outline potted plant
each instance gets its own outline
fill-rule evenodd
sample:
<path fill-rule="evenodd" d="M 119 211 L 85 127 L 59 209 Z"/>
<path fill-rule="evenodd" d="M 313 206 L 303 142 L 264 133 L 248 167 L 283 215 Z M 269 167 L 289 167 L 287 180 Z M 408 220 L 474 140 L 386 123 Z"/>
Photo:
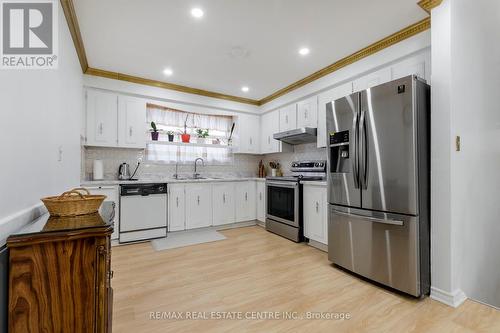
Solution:
<path fill-rule="evenodd" d="M 168 139 L 169 142 L 173 142 L 174 138 L 174 131 L 167 131 Z"/>
<path fill-rule="evenodd" d="M 157 129 L 156 125 L 154 121 L 152 121 L 151 124 L 151 139 L 154 141 L 158 141 L 159 133 Z"/>
<path fill-rule="evenodd" d="M 197 138 L 197 142 L 200 143 L 205 143 L 206 139 L 209 135 L 209 130 L 207 129 L 197 128 L 196 130 Z"/>
<path fill-rule="evenodd" d="M 189 143 L 190 141 L 190 134 L 187 133 L 187 122 L 189 115 L 190 114 L 187 114 L 185 119 L 184 126 L 184 131 L 181 135 L 181 139 L 183 143 Z"/>

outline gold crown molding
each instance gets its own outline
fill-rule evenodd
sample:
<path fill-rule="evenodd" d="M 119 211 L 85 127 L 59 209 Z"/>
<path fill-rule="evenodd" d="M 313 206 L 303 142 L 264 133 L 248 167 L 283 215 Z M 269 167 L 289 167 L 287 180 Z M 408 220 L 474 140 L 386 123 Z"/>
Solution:
<path fill-rule="evenodd" d="M 350 55 L 314 73 L 260 100 L 261 105 L 265 104 L 275 99 L 312 82 L 318 79 L 334 72 L 340 69 L 380 51 L 386 48 L 422 32 L 430 28 L 430 18 L 426 18 L 405 28 Z"/>
<path fill-rule="evenodd" d="M 159 81 L 144 78 L 120 73 L 103 70 L 90 67 L 85 71 L 85 74 L 107 78 L 134 83 L 167 89 L 187 93 L 220 99 L 236 102 L 254 105 L 260 105 L 258 100 L 240 97 L 204 90 L 180 85 Z"/>
<path fill-rule="evenodd" d="M 429 14 L 430 14 L 432 9 L 438 6 L 442 3 L 442 0 L 422 0 L 418 2 L 418 5 L 423 9 Z"/>
<path fill-rule="evenodd" d="M 72 0 L 60 0 L 61 4 L 73 41 L 82 70 L 84 73 L 89 67 L 84 46 L 76 14 Z"/>

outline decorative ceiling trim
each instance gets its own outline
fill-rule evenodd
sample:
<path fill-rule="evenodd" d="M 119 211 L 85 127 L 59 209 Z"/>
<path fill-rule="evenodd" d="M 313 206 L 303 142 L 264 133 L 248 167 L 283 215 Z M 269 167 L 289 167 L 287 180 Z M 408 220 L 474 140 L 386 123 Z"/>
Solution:
<path fill-rule="evenodd" d="M 83 73 L 89 75 L 102 77 L 172 90 L 192 94 L 252 105 L 260 106 L 329 74 L 380 51 L 397 43 L 424 31 L 430 28 L 430 17 L 424 19 L 401 30 L 354 53 L 312 74 L 281 89 L 270 95 L 259 100 L 224 94 L 186 86 L 134 76 L 90 67 L 87 58 L 78 22 L 73 2 L 73 0 L 60 0 L 79 60 Z M 421 0 L 417 4 L 429 13 L 431 9 L 441 4 L 442 0 Z"/>
<path fill-rule="evenodd" d="M 318 79 L 360 60 L 380 51 L 395 44 L 424 31 L 430 28 L 430 18 L 428 17 L 399 31 L 360 50 L 302 79 L 260 100 L 261 105 L 265 104 L 292 91 L 308 84 Z"/>
<path fill-rule="evenodd" d="M 79 60 L 81 66 L 84 73 L 89 67 L 83 42 L 76 14 L 72 0 L 60 0 L 61 4 L 73 41 Z"/>
<path fill-rule="evenodd" d="M 170 83 L 148 79 L 140 77 L 109 71 L 89 67 L 85 72 L 85 74 L 95 76 L 130 82 L 145 85 L 187 93 L 231 101 L 259 106 L 260 104 L 258 100 L 223 94 L 215 92 L 194 88 Z"/>
<path fill-rule="evenodd" d="M 423 9 L 429 14 L 431 14 L 431 10 L 436 7 L 440 5 L 442 2 L 442 0 L 422 0 L 418 2 L 418 5 Z"/>

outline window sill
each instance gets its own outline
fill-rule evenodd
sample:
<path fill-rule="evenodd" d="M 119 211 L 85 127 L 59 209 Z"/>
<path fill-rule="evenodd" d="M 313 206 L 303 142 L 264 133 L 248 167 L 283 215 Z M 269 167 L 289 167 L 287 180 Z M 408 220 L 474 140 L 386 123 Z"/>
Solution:
<path fill-rule="evenodd" d="M 187 143 L 179 142 L 159 141 L 154 141 L 151 140 L 147 141 L 148 146 L 150 144 L 161 145 L 180 146 L 201 147 L 218 148 L 233 149 L 236 147 L 232 146 L 218 144 L 200 143 L 191 142 Z"/>

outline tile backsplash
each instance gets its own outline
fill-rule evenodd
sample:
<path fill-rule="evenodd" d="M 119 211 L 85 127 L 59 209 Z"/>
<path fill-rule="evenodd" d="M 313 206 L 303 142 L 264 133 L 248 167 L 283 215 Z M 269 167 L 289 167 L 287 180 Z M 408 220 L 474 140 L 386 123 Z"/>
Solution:
<path fill-rule="evenodd" d="M 152 163 L 144 161 L 145 151 L 141 149 L 111 148 L 92 147 L 82 147 L 82 154 L 84 157 L 82 165 L 82 180 L 92 180 L 92 175 L 93 161 L 97 159 L 103 160 L 105 179 L 117 179 L 118 169 L 119 165 L 124 162 L 128 163 L 131 167 L 131 173 L 134 169 L 137 161 L 140 157 L 143 161 L 137 173 L 139 178 L 156 178 L 171 177 L 175 172 L 175 165 L 171 164 Z M 319 160 L 326 159 L 326 148 L 317 148 L 315 143 L 309 144 L 294 146 L 294 151 L 289 153 L 279 153 L 263 155 L 234 154 L 233 163 L 228 165 L 208 165 L 200 167 L 200 173 L 212 176 L 231 176 L 252 177 L 257 176 L 259 163 L 262 159 L 269 174 L 269 161 L 277 161 L 281 164 L 284 174 L 288 173 L 291 162 L 298 160 Z M 188 175 L 193 173 L 193 164 L 179 165 L 179 174 L 184 175 Z"/>

